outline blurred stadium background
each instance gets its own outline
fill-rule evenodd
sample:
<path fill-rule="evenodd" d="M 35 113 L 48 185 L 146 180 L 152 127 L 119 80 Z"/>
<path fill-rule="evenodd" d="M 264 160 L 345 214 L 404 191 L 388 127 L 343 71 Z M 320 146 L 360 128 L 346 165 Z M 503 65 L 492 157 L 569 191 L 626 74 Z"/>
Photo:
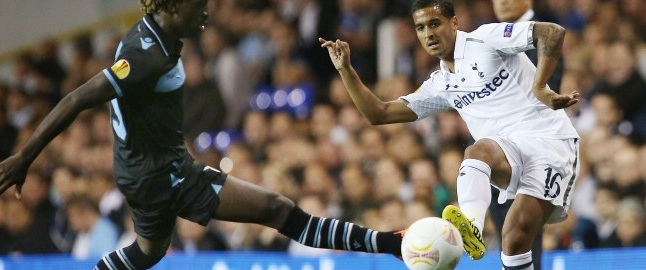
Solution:
<path fill-rule="evenodd" d="M 451 111 L 412 124 L 369 126 L 352 104 L 324 50 L 319 48 L 317 37 L 346 39 L 353 48 L 353 63 L 367 84 L 383 99 L 392 99 L 413 91 L 440 64 L 421 50 L 411 24 L 408 0 L 210 0 L 211 23 L 199 39 L 185 42 L 183 59 L 186 70 L 186 142 L 199 161 L 284 194 L 315 215 L 338 217 L 381 230 L 398 230 L 422 217 L 435 215 L 455 199 L 455 180 L 465 147 L 473 141 L 458 114 Z M 580 89 L 583 101 L 566 110 L 582 137 L 582 172 L 574 192 L 570 218 L 565 222 L 544 227 L 544 269 L 646 269 L 646 94 L 646 0 L 534 0 L 534 11 L 568 29 L 563 52 L 565 67 L 561 86 L 551 86 L 564 92 Z M 48 146 L 29 170 L 21 201 L 14 198 L 12 189 L 0 197 L 0 269 L 89 269 L 102 254 L 128 244 L 135 238 L 128 209 L 112 178 L 112 133 L 107 106 L 84 112 L 75 123 Z M 0 17 L 0 159 L 4 159 L 21 146 L 58 100 L 111 63 L 121 35 L 142 16 L 136 0 L 1 0 Z M 156 269 L 179 269 L 191 264 L 194 269 L 401 269 L 405 266 L 392 257 L 359 255 L 305 248 L 262 226 L 212 221 L 207 228 L 178 219 L 169 254 Z M 485 23 L 496 22 L 490 0 L 455 0 L 461 30 L 470 31 Z M 458 269 L 499 269 L 499 237 L 489 222 L 484 230 L 490 252 L 483 263 L 463 260 Z"/>

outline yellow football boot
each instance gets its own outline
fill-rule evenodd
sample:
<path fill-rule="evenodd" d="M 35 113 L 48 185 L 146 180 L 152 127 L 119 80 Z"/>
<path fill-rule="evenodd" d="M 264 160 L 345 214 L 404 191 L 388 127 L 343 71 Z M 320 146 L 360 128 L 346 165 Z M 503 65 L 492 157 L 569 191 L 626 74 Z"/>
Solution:
<path fill-rule="evenodd" d="M 473 260 L 478 260 L 484 257 L 486 250 L 483 237 L 480 231 L 462 212 L 458 207 L 449 204 L 443 211 L 442 218 L 448 221 L 458 228 L 462 237 L 464 250 Z"/>

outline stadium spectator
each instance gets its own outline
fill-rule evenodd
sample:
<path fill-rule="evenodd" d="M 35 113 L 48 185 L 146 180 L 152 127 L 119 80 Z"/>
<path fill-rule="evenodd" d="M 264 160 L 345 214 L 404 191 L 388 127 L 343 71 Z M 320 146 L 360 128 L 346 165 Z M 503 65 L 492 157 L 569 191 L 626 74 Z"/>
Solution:
<path fill-rule="evenodd" d="M 627 120 L 630 126 L 629 130 L 624 131 L 624 135 L 628 135 L 632 136 L 639 141 L 643 141 L 646 137 L 646 107 L 643 106 L 646 104 L 646 82 L 637 71 L 636 66 L 636 56 L 634 47 L 626 41 L 617 41 L 609 45 L 608 52 L 614 59 L 606 63 L 612 72 L 609 72 L 605 78 L 605 82 L 602 86 L 601 92 L 609 95 L 617 102 L 617 107 L 622 113 L 622 120 Z"/>
<path fill-rule="evenodd" d="M 186 81 L 184 91 L 184 105 L 185 109 L 184 114 L 184 130 L 189 141 L 193 141 L 199 134 L 205 131 L 216 131 L 232 126 L 226 126 L 226 121 L 229 113 L 227 105 L 233 107 L 234 102 L 226 102 L 221 95 L 226 92 L 217 86 L 212 80 L 206 77 L 205 64 L 203 58 L 196 54 L 188 54 L 182 58 L 186 72 Z M 231 122 L 238 122 L 240 116 Z M 241 92 L 240 99 L 245 99 Z M 235 109 L 231 113 L 235 113 Z"/>
<path fill-rule="evenodd" d="M 378 203 L 382 204 L 386 201 L 392 200 L 393 198 L 399 201 L 407 203 L 413 201 L 414 195 L 412 187 L 408 181 L 406 181 L 405 175 L 403 169 L 396 162 L 394 158 L 386 156 L 377 160 L 374 167 L 374 175 L 372 176 L 374 180 L 374 198 Z"/>
<path fill-rule="evenodd" d="M 341 201 L 340 205 L 343 211 L 341 217 L 346 220 L 351 220 L 360 223 L 364 223 L 362 220 L 362 214 L 369 209 L 376 207 L 376 202 L 373 193 L 374 186 L 372 180 L 366 176 L 361 167 L 358 163 L 350 163 L 346 165 L 341 173 L 341 182 L 342 190 Z"/>
<path fill-rule="evenodd" d="M 194 95 L 202 95 L 204 100 L 213 103 L 209 106 L 203 105 L 203 107 L 213 107 L 210 112 L 202 117 L 210 117 L 218 120 L 211 125 L 203 126 L 204 130 L 216 130 L 222 128 L 237 129 L 246 110 L 252 93 L 253 80 L 249 80 L 249 75 L 238 51 L 232 45 L 228 36 L 224 30 L 215 26 L 210 26 L 205 28 L 200 40 L 200 48 L 204 55 L 202 60 L 197 55 L 193 60 L 196 64 L 202 61 L 202 65 L 195 66 L 195 82 L 191 82 L 187 76 L 187 83 L 203 90 L 209 89 L 206 94 L 195 90 L 192 96 L 188 90 L 185 99 L 195 102 L 200 99 L 188 99 Z M 217 120 L 209 120 L 212 122 Z"/>
<path fill-rule="evenodd" d="M 3 216 L 5 217 L 0 228 L 0 234 L 3 238 L 1 253 L 16 256 L 27 254 L 57 253 L 59 251 L 53 243 L 48 233 L 48 228 L 43 226 L 36 221 L 41 218 L 36 216 L 36 212 L 30 208 L 25 202 L 12 198 L 7 198 L 1 205 L 5 206 L 0 210 L 4 210 Z"/>
<path fill-rule="evenodd" d="M 170 248 L 174 251 L 181 251 L 190 254 L 194 254 L 200 251 L 206 251 L 229 250 L 228 246 L 220 232 L 215 232 L 207 227 L 202 226 L 198 224 L 178 217 L 175 232 L 171 240 Z"/>
<path fill-rule="evenodd" d="M 101 257 L 115 249 L 119 236 L 119 232 L 116 226 L 109 220 L 101 216 L 97 204 L 88 197 L 80 196 L 74 196 L 68 201 L 66 207 L 67 215 L 72 229 L 76 234 L 71 253 L 75 258 L 81 259 Z"/>
<path fill-rule="evenodd" d="M 615 191 L 612 185 L 602 185 L 597 187 L 595 195 L 595 205 L 598 213 L 597 226 L 598 234 L 600 242 L 605 242 L 611 235 L 617 225 L 616 220 L 614 215 L 617 213 L 620 197 Z"/>
<path fill-rule="evenodd" d="M 537 13 L 534 9 L 534 5 L 533 0 L 524 0 L 520 1 L 512 0 L 492 0 L 495 17 L 501 22 L 508 22 L 515 23 L 527 21 L 534 21 L 555 22 L 570 30 L 580 30 L 580 16 L 570 16 L 572 12 L 576 14 L 572 8 L 572 4 L 566 1 L 548 1 L 548 5 L 552 6 L 551 10 L 554 10 L 557 16 L 556 19 L 550 16 L 542 17 L 546 15 Z M 556 91 L 564 88 L 560 86 L 563 73 L 563 60 L 560 59 L 554 73 L 547 82 L 549 86 Z M 536 66 L 538 58 L 537 50 L 530 50 L 524 52 Z M 572 27 L 569 26 L 570 22 L 565 20 L 572 20 Z M 553 7 L 558 6 L 558 10 Z"/>
<path fill-rule="evenodd" d="M 440 213 L 451 202 L 452 196 L 452 192 L 440 178 L 437 166 L 434 162 L 429 160 L 420 158 L 408 163 L 408 174 L 412 183 L 415 196 L 415 201 L 420 201 L 425 202 L 428 207 L 432 207 L 431 210 L 435 213 Z"/>
<path fill-rule="evenodd" d="M 646 212 L 644 209 L 643 200 L 632 197 L 627 197 L 619 202 L 615 218 L 617 225 L 616 229 L 608 238 L 601 242 L 601 247 L 612 248 L 642 247 L 646 246 L 646 230 L 645 226 Z"/>
<path fill-rule="evenodd" d="M 200 39 L 186 42 L 185 68 L 200 59 L 206 66 L 204 70 L 206 79 L 229 85 L 229 90 L 214 90 L 238 103 L 238 120 L 226 120 L 234 141 L 225 149 L 216 148 L 211 142 L 205 149 L 191 149 L 198 161 L 217 167 L 224 156 L 232 160 L 232 175 L 288 193 L 296 201 L 303 195 L 303 186 L 293 179 L 302 179 L 304 165 L 314 162 L 324 163 L 326 172 L 339 184 L 341 195 L 328 203 L 340 205 L 341 215 L 359 223 L 380 224 L 380 215 L 374 202 L 374 164 L 380 157 L 406 161 L 422 152 L 424 162 L 437 160 L 438 190 L 434 188 L 435 212 L 455 197 L 455 182 L 463 148 L 473 142 L 461 119 L 453 112 L 410 125 L 373 129 L 352 104 L 340 80 L 321 56 L 328 57 L 324 50 L 310 48 L 312 36 L 334 37 L 339 32 L 342 1 L 257 1 L 264 4 L 249 7 L 245 1 L 209 0 L 212 21 Z M 617 184 L 639 182 L 632 172 L 642 171 L 640 179 L 646 178 L 646 147 L 643 142 L 628 140 L 625 123 L 632 123 L 633 134 L 646 125 L 627 118 L 625 112 L 643 109 L 645 103 L 622 93 L 639 88 L 609 86 L 608 81 L 625 82 L 643 80 L 646 75 L 646 46 L 641 31 L 646 24 L 644 1 L 638 0 L 611 1 L 576 1 L 576 5 L 554 1 L 534 1 L 536 14 L 546 20 L 563 17 L 563 11 L 581 15 L 583 28 L 569 28 L 564 43 L 564 63 L 563 90 L 579 89 L 586 99 L 567 110 L 581 136 L 582 175 L 573 193 L 573 210 L 580 216 L 572 236 L 572 246 L 562 248 L 576 249 L 576 228 L 587 224 L 583 217 L 594 222 L 600 239 L 607 239 L 615 228 L 613 215 L 618 201 L 625 196 Z M 20 149 L 33 132 L 35 124 L 58 98 L 41 92 L 59 91 L 61 96 L 69 92 L 69 87 L 111 62 L 120 38 L 125 32 L 111 23 L 108 27 L 100 26 L 85 37 L 68 39 L 67 35 L 48 37 L 35 43 L 32 51 L 16 54 L 12 61 L 2 62 L 11 66 L 9 77 L 0 79 L 0 111 L 0 154 L 7 155 Z M 110 126 L 110 113 L 105 107 L 82 114 L 75 124 L 50 144 L 37 159 L 36 170 L 51 185 L 40 187 L 50 192 L 36 192 L 40 200 L 51 201 L 53 221 L 48 230 L 57 252 L 70 253 L 73 237 L 66 214 L 66 202 L 73 196 L 89 196 L 96 179 L 113 182 L 112 163 L 113 131 Z M 309 113 L 303 118 L 296 118 L 288 112 L 263 111 L 247 113 L 250 98 L 235 96 L 239 91 L 248 97 L 254 91 L 271 81 L 269 74 L 285 74 L 283 81 L 301 81 L 283 66 L 278 69 L 270 60 L 276 58 L 277 36 L 290 36 L 296 43 L 295 57 L 288 58 L 310 71 L 306 81 L 316 82 L 316 105 L 333 106 L 327 123 L 335 123 L 327 139 L 313 140 L 315 122 Z M 391 35 L 401 46 L 397 60 L 398 73 L 406 75 L 397 85 L 418 85 L 439 67 L 439 61 L 429 55 L 419 46 L 411 46 L 410 18 L 397 20 L 397 27 Z M 256 245 L 280 250 L 281 246 L 267 247 L 259 244 L 263 229 L 257 226 L 214 221 L 211 225 L 227 232 L 226 242 L 235 250 L 252 249 Z M 492 18 L 492 1 L 482 0 L 455 1 L 461 30 L 472 30 Z M 428 183 L 419 179 L 419 157 L 414 162 L 402 168 L 404 180 L 421 187 L 413 189 L 418 196 L 429 196 Z M 380 28 L 384 17 L 397 12 L 396 5 L 409 5 L 408 1 L 384 0 L 365 11 L 373 14 L 380 9 L 384 11 L 374 22 Z M 28 239 L 8 237 L 4 207 L 0 205 L 0 244 L 0 249 L 17 246 Z M 410 132 L 424 138 L 423 145 L 397 152 L 397 135 L 410 136 Z M 409 87 L 386 87 L 378 93 L 385 96 L 416 89 Z M 107 205 L 125 205 L 124 197 L 102 196 Z M 634 163 L 634 154 L 626 155 L 630 148 L 640 148 L 641 163 Z M 350 29 L 355 21 L 345 8 L 343 16 L 350 19 L 343 29 Z M 369 35 L 378 51 L 382 45 L 373 30 Z M 375 61 L 353 53 L 353 61 L 366 62 Z M 405 206 L 412 209 L 422 209 L 417 200 Z M 386 85 L 393 79 L 386 77 L 374 81 Z M 290 29 L 272 36 L 272 28 Z M 355 1 L 357 6 L 370 5 L 369 1 Z M 629 161 L 639 170 L 626 170 Z M 555 10 L 555 5 L 566 5 L 567 9 Z M 194 141 L 186 141 L 190 148 L 195 147 Z M 4 196 L 5 204 L 14 202 Z M 426 202 L 426 207 L 433 208 L 432 202 Z M 245 117 L 250 123 L 245 127 Z"/>
<path fill-rule="evenodd" d="M 0 107 L 0 159 L 3 159 L 7 157 L 13 152 L 13 148 L 16 142 L 18 135 L 18 130 L 13 124 L 9 122 L 7 107 L 5 106 L 7 97 L 9 93 L 9 89 L 5 84 L 0 84 L 0 104 L 3 104 Z"/>

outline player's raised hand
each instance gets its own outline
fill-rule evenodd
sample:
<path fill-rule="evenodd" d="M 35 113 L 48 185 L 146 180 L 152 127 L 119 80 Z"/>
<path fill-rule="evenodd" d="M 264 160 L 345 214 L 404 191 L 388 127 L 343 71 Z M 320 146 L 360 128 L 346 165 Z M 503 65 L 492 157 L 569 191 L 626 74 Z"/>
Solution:
<path fill-rule="evenodd" d="M 12 186 L 16 184 L 16 197 L 20 198 L 21 190 L 26 178 L 27 170 L 29 166 L 24 160 L 21 155 L 13 155 L 0 163 L 0 194 L 1 194 Z"/>
<path fill-rule="evenodd" d="M 322 38 L 319 38 L 322 48 L 327 48 L 330 57 L 336 69 L 339 70 L 344 69 L 350 67 L 350 49 L 348 43 L 338 39 L 335 41 L 328 41 Z"/>
<path fill-rule="evenodd" d="M 579 100 L 580 93 L 576 90 L 569 94 L 557 94 L 552 96 L 551 99 L 551 106 L 554 110 L 563 109 L 571 106 L 577 103 Z"/>

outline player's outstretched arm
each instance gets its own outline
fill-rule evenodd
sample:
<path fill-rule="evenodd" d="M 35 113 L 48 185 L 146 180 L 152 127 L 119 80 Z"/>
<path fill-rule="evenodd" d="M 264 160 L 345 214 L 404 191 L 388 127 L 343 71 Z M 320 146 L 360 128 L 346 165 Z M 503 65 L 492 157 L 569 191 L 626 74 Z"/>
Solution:
<path fill-rule="evenodd" d="M 559 95 L 548 87 L 547 83 L 557 67 L 566 31 L 563 27 L 553 23 L 536 22 L 533 31 L 534 40 L 538 51 L 537 68 L 536 76 L 534 80 L 533 91 L 536 97 L 543 103 L 555 110 L 559 109 L 566 108 L 578 102 L 579 93 L 575 91 L 567 95 Z"/>
<path fill-rule="evenodd" d="M 400 100 L 396 100 L 385 102 L 380 99 L 376 96 L 365 86 L 352 66 L 350 62 L 350 49 L 348 43 L 337 39 L 336 41 L 328 41 L 322 38 L 319 38 L 322 47 L 327 49 L 332 62 L 339 73 L 348 92 L 355 105 L 365 118 L 369 120 L 371 124 L 375 125 L 395 123 L 410 122 L 417 120 L 417 115 Z"/>
<path fill-rule="evenodd" d="M 103 73 L 100 73 L 74 91 L 64 97 L 43 120 L 27 143 L 23 149 L 0 163 L 0 195 L 12 186 L 16 184 L 16 196 L 20 196 L 21 187 L 25 180 L 26 173 L 29 166 L 47 144 L 62 131 L 69 126 L 79 113 L 84 110 L 104 103 L 116 97 L 116 93 Z"/>

